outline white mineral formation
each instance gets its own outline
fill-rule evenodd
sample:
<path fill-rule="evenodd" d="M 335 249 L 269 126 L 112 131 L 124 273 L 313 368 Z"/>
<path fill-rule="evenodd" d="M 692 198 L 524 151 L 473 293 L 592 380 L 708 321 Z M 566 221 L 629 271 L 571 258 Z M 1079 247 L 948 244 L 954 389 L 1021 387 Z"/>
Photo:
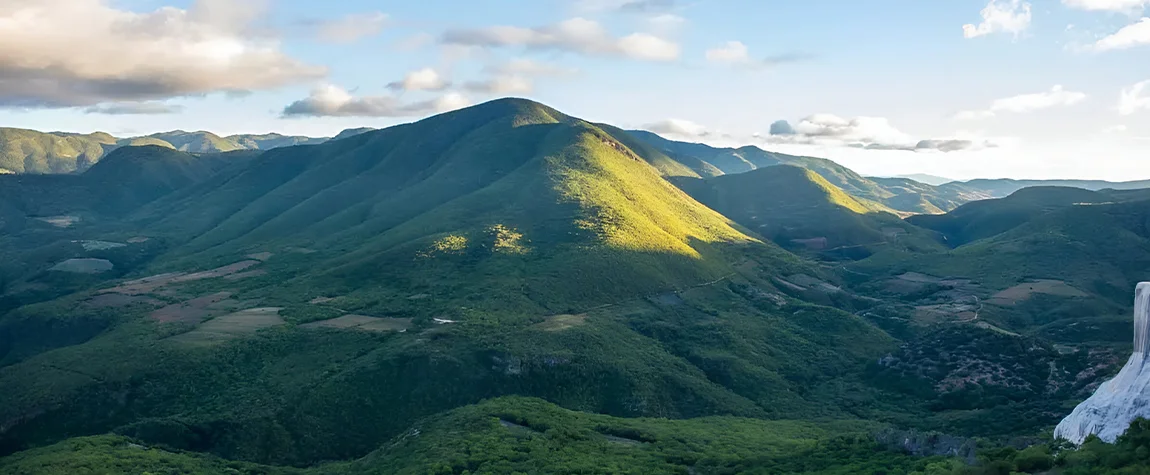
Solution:
<path fill-rule="evenodd" d="M 1102 384 L 1090 398 L 1080 404 L 1065 418 L 1059 423 L 1054 432 L 1055 438 L 1063 438 L 1080 445 L 1090 434 L 1097 434 L 1101 440 L 1112 443 L 1126 431 L 1132 421 L 1139 417 L 1150 418 L 1150 367 L 1147 363 L 1147 352 L 1150 347 L 1150 281 L 1137 284 L 1135 295 L 1134 320 L 1134 350 L 1128 361 L 1116 377 Z"/>

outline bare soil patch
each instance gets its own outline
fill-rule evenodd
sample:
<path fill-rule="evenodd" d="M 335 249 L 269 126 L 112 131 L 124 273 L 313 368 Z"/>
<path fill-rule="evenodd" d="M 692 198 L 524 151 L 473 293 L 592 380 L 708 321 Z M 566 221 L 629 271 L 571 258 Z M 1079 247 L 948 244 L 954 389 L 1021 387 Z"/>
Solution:
<path fill-rule="evenodd" d="M 229 292 L 221 292 L 191 299 L 180 303 L 168 305 L 152 312 L 150 316 L 153 320 L 164 323 L 175 322 L 181 322 L 198 323 L 212 314 L 214 310 L 224 310 L 219 304 L 229 299 L 231 295 Z"/>
<path fill-rule="evenodd" d="M 553 332 L 566 330 L 584 324 L 587 318 L 586 314 L 560 314 L 546 317 L 545 321 L 532 325 L 533 328 L 544 331 Z"/>
<path fill-rule="evenodd" d="M 197 272 L 180 276 L 174 279 L 173 282 L 182 282 L 222 277 L 243 271 L 253 266 L 260 264 L 260 261 L 254 260 L 245 260 L 224 266 L 206 271 Z"/>
<path fill-rule="evenodd" d="M 81 240 L 72 242 L 80 244 L 85 251 L 108 250 L 127 246 L 127 244 L 114 242 L 94 240 Z"/>
<path fill-rule="evenodd" d="M 247 255 L 246 257 L 263 262 L 275 255 L 271 252 L 258 252 L 260 253 L 255 253 Z"/>
<path fill-rule="evenodd" d="M 206 271 L 191 273 L 177 272 L 160 274 L 130 281 L 124 282 L 115 287 L 102 290 L 101 293 L 119 293 L 129 295 L 136 295 L 152 293 L 165 286 L 170 284 L 194 281 L 210 278 L 227 277 L 231 276 L 230 281 L 260 275 L 255 271 L 242 272 L 251 267 L 261 263 L 256 260 L 245 260 Z"/>
<path fill-rule="evenodd" d="M 114 293 L 104 293 L 92 297 L 84 301 L 85 305 L 98 308 L 120 308 L 138 304 L 143 304 L 158 307 L 164 305 L 164 302 L 150 297 L 120 294 Z"/>
<path fill-rule="evenodd" d="M 329 297 L 320 296 L 313 299 L 308 302 L 311 304 L 321 304 L 329 302 L 335 300 L 335 298 Z"/>
<path fill-rule="evenodd" d="M 264 307 L 244 310 L 216 317 L 203 323 L 193 330 L 176 336 L 170 337 L 169 340 L 187 344 L 202 345 L 212 345 L 222 343 L 229 340 L 251 335 L 262 329 L 269 328 L 285 324 L 285 322 L 278 314 L 282 308 L 276 307 Z"/>
<path fill-rule="evenodd" d="M 300 326 L 306 328 L 323 328 L 346 329 L 353 329 L 376 332 L 404 332 L 411 327 L 411 318 L 389 318 L 373 317 L 355 314 L 351 314 L 327 320 L 308 323 Z"/>
<path fill-rule="evenodd" d="M 69 228 L 81 219 L 77 216 L 65 215 L 58 216 L 39 217 L 33 218 L 38 220 L 60 228 Z"/>
<path fill-rule="evenodd" d="M 944 279 L 915 272 L 907 272 L 896 277 L 899 279 L 912 282 L 927 283 L 939 283 Z"/>
<path fill-rule="evenodd" d="M 112 270 L 114 267 L 113 263 L 104 259 L 80 258 L 78 259 L 69 259 L 58 263 L 49 269 L 51 271 L 57 271 L 73 273 L 90 274 L 96 274 Z"/>
<path fill-rule="evenodd" d="M 242 272 L 241 272 L 224 276 L 223 279 L 230 281 L 235 281 L 258 276 L 266 275 L 267 271 L 260 269 Z"/>
<path fill-rule="evenodd" d="M 1069 297 L 1085 297 L 1089 295 L 1071 286 L 1063 281 L 1044 279 L 1017 285 L 1001 291 L 991 297 L 987 302 L 999 306 L 1012 306 L 1028 299 L 1035 294 L 1042 294 Z"/>

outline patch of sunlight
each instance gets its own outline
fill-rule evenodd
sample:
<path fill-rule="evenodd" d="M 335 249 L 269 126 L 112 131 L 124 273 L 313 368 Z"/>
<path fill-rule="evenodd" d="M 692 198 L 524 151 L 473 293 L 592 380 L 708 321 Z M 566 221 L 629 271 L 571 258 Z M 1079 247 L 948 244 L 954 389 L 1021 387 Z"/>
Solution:
<path fill-rule="evenodd" d="M 428 249 L 420 253 L 418 256 L 428 258 L 440 255 L 455 254 L 459 254 L 465 251 L 468 245 L 469 240 L 466 236 L 458 235 L 448 235 L 436 240 Z"/>
<path fill-rule="evenodd" d="M 492 248 L 494 252 L 506 254 L 526 254 L 529 249 L 522 243 L 523 234 L 519 232 L 514 228 L 510 228 L 502 224 L 496 224 L 487 228 L 487 233 L 492 242 Z"/>

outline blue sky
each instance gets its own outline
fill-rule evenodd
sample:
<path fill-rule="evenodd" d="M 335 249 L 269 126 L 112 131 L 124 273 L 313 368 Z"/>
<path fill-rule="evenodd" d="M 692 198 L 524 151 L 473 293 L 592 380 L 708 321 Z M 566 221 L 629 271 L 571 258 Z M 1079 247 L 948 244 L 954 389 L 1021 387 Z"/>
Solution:
<path fill-rule="evenodd" d="M 349 127 L 383 127 L 506 95 L 532 98 L 584 119 L 658 131 L 672 138 L 726 145 L 754 144 L 770 150 L 829 157 L 866 174 L 934 173 L 955 178 L 997 177 L 1150 179 L 1150 43 L 1149 0 L 860 0 L 856 1 L 638 0 L 343 1 L 318 3 L 310 1 L 18 0 L 0 7 L 0 125 L 46 130 L 107 131 L 124 137 L 174 129 L 209 130 L 219 134 L 275 132 L 327 136 Z M 770 134 L 772 122 L 788 122 L 788 134 Z"/>

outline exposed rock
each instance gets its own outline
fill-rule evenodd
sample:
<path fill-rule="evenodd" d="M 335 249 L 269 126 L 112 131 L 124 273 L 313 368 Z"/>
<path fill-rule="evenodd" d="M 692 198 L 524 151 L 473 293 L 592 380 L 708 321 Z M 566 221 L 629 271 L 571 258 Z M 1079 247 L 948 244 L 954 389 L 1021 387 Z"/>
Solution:
<path fill-rule="evenodd" d="M 1088 436 L 1094 434 L 1104 441 L 1112 443 L 1125 432 L 1133 420 L 1140 417 L 1150 418 L 1150 369 L 1147 365 L 1147 351 L 1150 346 L 1150 281 L 1137 284 L 1135 295 L 1134 322 L 1134 350 L 1128 361 L 1116 377 L 1102 384 L 1092 396 L 1080 404 L 1057 425 L 1054 434 L 1056 438 L 1063 438 L 1080 445 Z"/>

